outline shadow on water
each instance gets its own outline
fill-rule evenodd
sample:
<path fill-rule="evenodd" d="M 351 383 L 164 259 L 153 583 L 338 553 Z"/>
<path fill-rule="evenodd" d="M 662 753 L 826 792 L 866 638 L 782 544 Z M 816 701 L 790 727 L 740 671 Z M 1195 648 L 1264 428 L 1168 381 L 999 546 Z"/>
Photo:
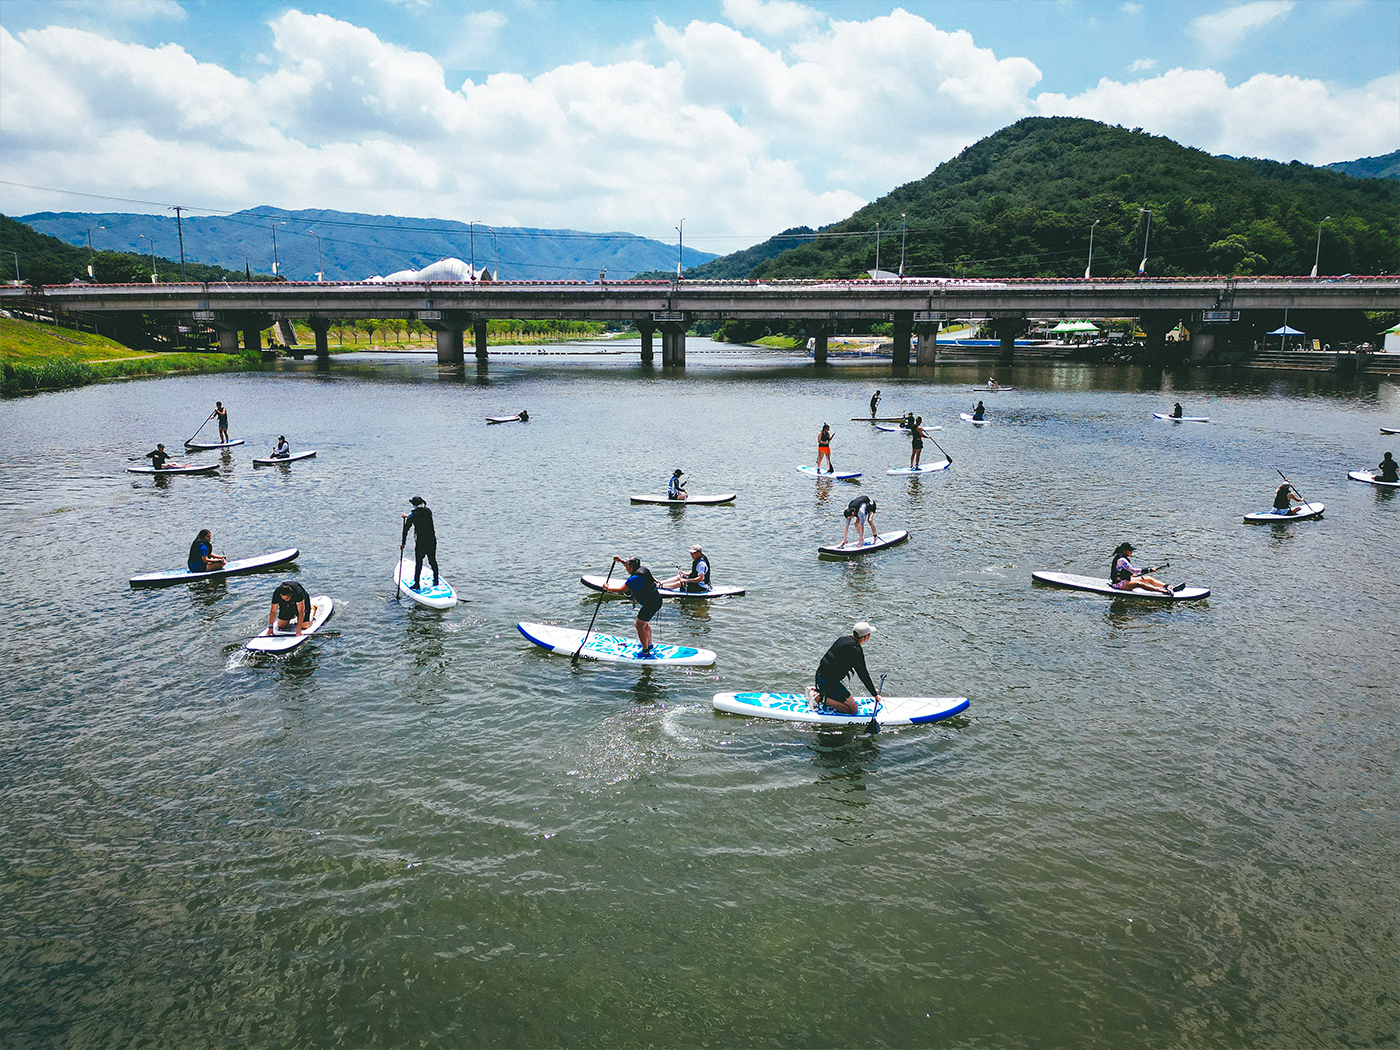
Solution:
<path fill-rule="evenodd" d="M 666 697 L 666 691 L 663 684 L 657 680 L 656 674 L 651 667 L 643 666 L 640 670 L 639 676 L 630 689 L 632 696 L 632 702 L 637 705 L 659 705 L 664 704 Z"/>
<path fill-rule="evenodd" d="M 450 693 L 442 685 L 452 677 L 444 645 L 444 635 L 442 629 L 442 613 L 415 606 L 409 610 L 404 622 L 404 651 L 408 659 L 404 690 L 405 697 L 419 706 L 436 706 L 447 703 Z"/>
<path fill-rule="evenodd" d="M 215 621 L 222 617 L 222 612 L 218 612 L 217 608 L 228 595 L 227 578 L 214 578 L 190 583 L 187 587 L 188 595 L 191 605 L 198 609 L 206 620 Z"/>
<path fill-rule="evenodd" d="M 1120 598 L 1112 598 L 1104 616 L 1110 626 L 1121 629 L 1132 626 L 1150 617 L 1170 615 L 1175 608 L 1175 603 L 1145 601 Z M 1204 601 L 1190 602 L 1193 607 L 1202 608 L 1208 604 Z"/>
<path fill-rule="evenodd" d="M 842 805 L 863 807 L 871 801 L 861 795 L 866 791 L 869 768 L 880 756 L 878 736 L 864 733 L 861 727 L 852 726 L 835 729 L 822 728 L 814 734 L 811 748 L 813 768 L 817 771 L 819 785 L 832 788 L 840 793 Z"/>

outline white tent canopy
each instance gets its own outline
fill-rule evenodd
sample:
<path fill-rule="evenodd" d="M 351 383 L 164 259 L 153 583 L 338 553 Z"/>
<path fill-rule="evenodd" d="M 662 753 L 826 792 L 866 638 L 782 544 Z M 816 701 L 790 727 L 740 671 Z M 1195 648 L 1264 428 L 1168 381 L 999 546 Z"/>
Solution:
<path fill-rule="evenodd" d="M 1306 333 L 1292 328 L 1285 324 L 1278 329 L 1266 333 L 1271 336 L 1299 336 Z"/>

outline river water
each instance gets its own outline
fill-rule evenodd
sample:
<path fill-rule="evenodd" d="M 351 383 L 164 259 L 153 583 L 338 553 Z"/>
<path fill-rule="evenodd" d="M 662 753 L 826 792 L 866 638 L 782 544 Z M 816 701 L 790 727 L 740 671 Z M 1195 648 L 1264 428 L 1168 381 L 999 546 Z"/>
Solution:
<path fill-rule="evenodd" d="M 684 374 L 641 367 L 634 356 L 501 355 L 485 370 L 440 370 L 428 356 L 356 356 L 242 374 L 109 384 L 0 403 L 0 589 L 5 601 L 0 898 L 0 1043 L 8 1047 L 729 1046 L 1241 1047 L 1395 1045 L 1400 1017 L 1396 636 L 1398 497 L 1345 479 L 1400 443 L 1377 432 L 1400 421 L 1400 386 L 1364 377 L 1031 364 L 996 370 L 1016 391 L 986 396 L 992 426 L 959 425 L 991 367 L 942 365 L 891 378 L 887 361 L 812 366 L 692 340 Z M 596 604 L 577 579 L 635 551 L 661 574 L 698 541 L 712 554 L 716 581 L 746 584 L 747 596 L 659 614 L 657 640 L 696 643 L 720 654 L 714 668 L 630 671 L 544 654 L 515 632 L 520 619 L 586 626 Z M 824 648 L 858 618 L 877 625 L 866 655 L 889 695 L 968 695 L 972 707 L 953 722 L 870 736 L 716 715 L 716 690 L 802 688 Z M 1031 585 L 1035 568 L 1106 575 L 1109 552 L 1125 538 L 1168 579 L 1212 587 L 1208 601 L 1169 609 Z M 467 601 L 442 615 L 392 599 L 401 514 L 418 493 L 435 509 L 441 568 Z M 338 602 L 330 633 L 289 658 L 246 659 L 239 646 L 265 622 L 272 586 L 285 575 Z M 203 585 L 132 591 L 129 575 L 177 566 L 203 526 L 230 557 L 300 546 L 294 570 Z M 218 398 L 248 444 L 224 456 L 218 476 L 150 480 L 123 471 L 158 440 L 177 448 Z M 908 462 L 908 440 L 853 421 L 878 385 L 885 410 L 921 413 L 955 466 L 912 481 L 883 473 Z M 820 561 L 815 547 L 840 536 L 840 508 L 858 492 L 877 499 L 881 528 L 909 528 L 911 542 L 858 563 Z M 1279 467 L 1328 511 L 1322 521 L 1251 529 L 1241 514 L 1269 506 Z M 632 507 L 628 494 L 659 491 L 678 466 L 695 492 L 738 491 L 732 508 Z M 866 471 L 860 483 L 815 482 L 799 473 L 823 421 L 835 427 L 834 465 Z M 319 456 L 286 468 L 254 471 L 249 460 L 281 434 Z M 596 628 L 629 634 L 631 606 L 606 601 Z M 1210 425 L 1154 421 L 1175 400 Z M 530 424 L 486 427 L 483 417 L 524 408 Z"/>

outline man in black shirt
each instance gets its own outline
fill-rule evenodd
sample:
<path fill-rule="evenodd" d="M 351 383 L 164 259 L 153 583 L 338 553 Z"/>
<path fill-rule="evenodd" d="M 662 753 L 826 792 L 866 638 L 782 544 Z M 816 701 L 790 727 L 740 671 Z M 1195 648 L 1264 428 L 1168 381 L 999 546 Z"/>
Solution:
<path fill-rule="evenodd" d="M 439 582 L 439 571 L 436 555 L 436 539 L 432 513 L 421 496 L 416 496 L 409 500 L 414 509 L 409 514 L 403 515 L 404 520 L 401 541 L 401 560 L 409 529 L 415 530 L 415 573 L 412 589 L 416 591 L 420 589 L 421 568 L 426 557 L 433 571 L 433 585 L 437 586 Z"/>
<path fill-rule="evenodd" d="M 285 630 L 294 624 L 296 636 L 300 636 L 310 623 L 312 608 L 311 599 L 304 587 L 295 581 L 283 581 L 274 592 L 269 613 L 269 626 L 266 634 L 271 635 L 277 630 Z"/>
<path fill-rule="evenodd" d="M 870 692 L 878 706 L 881 699 L 867 669 L 862 647 L 874 632 L 874 628 L 866 621 L 855 623 L 851 634 L 842 636 L 835 641 L 822 658 L 815 675 L 817 700 L 839 713 L 859 714 L 859 707 L 842 681 L 854 672 Z"/>

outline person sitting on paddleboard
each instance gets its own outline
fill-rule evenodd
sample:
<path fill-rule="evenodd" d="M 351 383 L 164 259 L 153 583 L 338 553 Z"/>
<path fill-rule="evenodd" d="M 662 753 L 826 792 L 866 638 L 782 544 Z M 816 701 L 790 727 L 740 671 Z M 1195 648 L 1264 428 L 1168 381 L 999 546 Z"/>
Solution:
<path fill-rule="evenodd" d="M 1293 494 L 1291 484 L 1285 483 L 1277 487 L 1273 505 L 1273 512 L 1280 515 L 1297 514 L 1297 510 L 1292 508 L 1292 504 L 1304 502 Z"/>
<path fill-rule="evenodd" d="M 144 458 L 150 458 L 155 469 L 163 469 L 166 462 L 170 459 L 170 455 L 166 452 L 164 444 L 158 443 L 156 449 L 146 454 Z"/>
<path fill-rule="evenodd" d="M 295 625 L 295 634 L 299 637 L 310 624 L 311 612 L 311 600 L 305 588 L 295 581 L 284 581 L 274 592 L 269 614 L 269 626 L 265 634 L 272 635 L 276 629 L 284 631 L 289 627 Z"/>
<path fill-rule="evenodd" d="M 1391 452 L 1386 452 L 1377 467 L 1377 480 L 1390 483 L 1395 483 L 1400 480 L 1397 474 L 1397 464 Z"/>
<path fill-rule="evenodd" d="M 870 400 L 870 414 L 872 418 L 874 418 L 877 410 L 877 406 L 881 399 L 881 392 L 878 388 Z"/>
<path fill-rule="evenodd" d="M 816 469 L 820 473 L 823 459 L 826 461 L 828 472 L 835 473 L 832 465 L 830 448 L 832 437 L 832 433 L 828 423 L 824 422 L 818 436 L 818 443 Z"/>
<path fill-rule="evenodd" d="M 436 555 L 436 536 L 432 513 L 422 496 L 416 496 L 409 500 L 414 509 L 408 514 L 403 515 L 400 555 L 401 562 L 409 530 L 413 529 L 415 533 L 415 573 L 412 589 L 416 591 L 420 589 L 421 572 L 424 560 L 427 559 L 433 571 L 433 587 L 439 585 L 439 571 Z"/>
<path fill-rule="evenodd" d="M 686 500 L 685 483 L 682 479 L 684 475 L 681 469 L 677 468 L 670 479 L 668 485 L 667 495 L 669 500 Z"/>
<path fill-rule="evenodd" d="M 1175 403 L 1172 414 L 1172 418 L 1183 418 L 1183 406 L 1179 403 Z"/>
<path fill-rule="evenodd" d="M 1111 586 L 1117 589 L 1129 590 L 1138 587 L 1169 595 L 1171 591 L 1167 585 L 1137 569 L 1132 565 L 1130 558 L 1134 549 L 1128 542 L 1118 545 L 1113 555 L 1110 579 Z"/>
<path fill-rule="evenodd" d="M 876 503 L 866 494 L 852 500 L 842 514 L 846 520 L 841 547 L 846 545 L 850 527 L 854 520 L 858 534 L 858 546 L 864 546 L 864 532 L 867 521 L 871 527 L 872 542 L 879 541 L 878 533 L 873 522 L 873 515 L 877 509 Z"/>
<path fill-rule="evenodd" d="M 922 416 L 915 419 L 910 430 L 912 441 L 910 468 L 917 469 L 920 464 L 921 453 L 923 448 L 923 438 L 929 436 L 922 430 Z"/>
<path fill-rule="evenodd" d="M 219 441 L 226 444 L 229 440 L 228 427 L 228 414 L 221 401 L 216 401 L 216 407 L 208 419 L 218 419 Z"/>
<path fill-rule="evenodd" d="M 202 529 L 198 533 L 189 550 L 187 565 L 190 572 L 202 572 L 218 570 L 224 567 L 226 560 L 224 556 L 213 553 L 212 548 L 212 536 L 209 529 Z"/>
<path fill-rule="evenodd" d="M 972 417 L 974 421 L 983 421 L 985 414 L 984 404 L 980 399 L 972 413 Z"/>
<path fill-rule="evenodd" d="M 639 606 L 635 626 L 642 655 L 648 655 L 652 647 L 652 633 L 650 621 L 661 607 L 662 601 L 657 589 L 657 583 L 651 571 L 642 565 L 640 559 L 636 556 L 625 558 L 614 556 L 614 563 L 623 563 L 630 573 L 624 584 L 624 590 Z"/>
<path fill-rule="evenodd" d="M 855 624 L 851 634 L 841 636 L 829 648 L 822 658 L 814 678 L 817 705 L 823 704 L 841 713 L 856 714 L 860 709 L 844 684 L 844 680 L 854 672 L 870 692 L 877 706 L 881 698 L 867 668 L 862 647 L 875 630 L 869 623 L 862 621 Z"/>
<path fill-rule="evenodd" d="M 528 412 L 523 408 L 518 414 L 519 421 L 524 422 L 529 422 L 529 416 Z"/>
<path fill-rule="evenodd" d="M 987 384 L 988 389 L 995 390 L 999 386 L 994 377 L 989 377 Z"/>
<path fill-rule="evenodd" d="M 688 593 L 702 593 L 710 591 L 710 564 L 700 545 L 691 546 L 689 553 L 693 559 L 690 574 L 680 572 L 675 576 L 659 583 L 658 587 L 666 589 L 682 590 Z"/>
<path fill-rule="evenodd" d="M 271 455 L 271 458 L 289 458 L 291 453 L 290 447 L 285 436 L 279 436 L 278 443 Z"/>

